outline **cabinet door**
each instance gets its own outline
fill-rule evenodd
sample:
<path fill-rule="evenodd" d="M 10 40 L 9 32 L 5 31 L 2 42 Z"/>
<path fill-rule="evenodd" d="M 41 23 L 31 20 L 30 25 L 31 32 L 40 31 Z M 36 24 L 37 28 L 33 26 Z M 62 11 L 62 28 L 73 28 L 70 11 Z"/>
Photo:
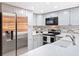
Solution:
<path fill-rule="evenodd" d="M 36 26 L 37 24 L 37 15 L 35 14 L 33 14 L 33 26 Z"/>
<path fill-rule="evenodd" d="M 43 40 L 41 35 L 36 35 L 34 36 L 33 37 L 33 41 L 34 39 L 33 44 L 34 49 L 35 48 L 39 47 L 43 45 Z"/>
<path fill-rule="evenodd" d="M 43 44 L 43 39 L 42 35 L 39 35 L 38 38 L 38 47 L 42 46 Z"/>
<path fill-rule="evenodd" d="M 28 10 L 27 14 L 28 18 L 28 25 L 34 26 L 33 25 L 33 12 L 29 12 Z"/>
<path fill-rule="evenodd" d="M 34 40 L 34 44 L 33 48 L 37 48 L 38 47 L 38 43 L 37 40 Z"/>
<path fill-rule="evenodd" d="M 69 25 L 69 10 L 65 10 L 63 11 L 59 11 L 58 15 L 58 19 L 59 25 Z"/>
<path fill-rule="evenodd" d="M 30 39 L 28 41 L 28 50 L 32 50 L 33 48 L 33 41 L 34 40 Z"/>
<path fill-rule="evenodd" d="M 38 39 L 36 34 L 34 37 L 33 35 L 33 48 L 37 48 L 38 46 Z"/>
<path fill-rule="evenodd" d="M 71 9 L 71 25 L 79 25 L 79 8 L 73 8 L 75 9 Z"/>
<path fill-rule="evenodd" d="M 43 15 L 37 15 L 37 26 L 44 26 L 44 20 Z"/>
<path fill-rule="evenodd" d="M 33 28 L 34 27 L 30 26 L 28 28 L 28 34 L 29 32 L 28 37 L 28 50 L 32 50 L 33 48 L 33 37 L 32 32 Z"/>

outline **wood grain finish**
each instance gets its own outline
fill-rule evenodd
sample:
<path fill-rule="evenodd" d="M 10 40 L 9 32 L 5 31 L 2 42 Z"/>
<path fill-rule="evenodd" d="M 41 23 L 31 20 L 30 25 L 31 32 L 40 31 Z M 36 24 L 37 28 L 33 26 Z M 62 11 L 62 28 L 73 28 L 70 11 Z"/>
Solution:
<path fill-rule="evenodd" d="M 2 25 L 3 32 L 8 31 L 15 31 L 15 24 L 16 20 L 15 22 L 16 18 L 15 16 L 3 16 L 2 19 L 2 23 L 3 27 Z M 25 17 L 21 16 L 23 17 L 19 16 L 17 18 L 17 31 L 19 32 L 23 32 L 28 30 L 28 22 L 27 17 Z"/>

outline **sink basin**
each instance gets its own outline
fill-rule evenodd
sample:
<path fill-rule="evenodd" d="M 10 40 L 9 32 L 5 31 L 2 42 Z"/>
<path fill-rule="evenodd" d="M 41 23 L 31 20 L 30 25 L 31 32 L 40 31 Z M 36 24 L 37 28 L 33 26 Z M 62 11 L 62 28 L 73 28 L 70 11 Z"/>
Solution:
<path fill-rule="evenodd" d="M 59 38 L 61 39 L 53 43 L 55 45 L 60 47 L 67 48 L 73 46 L 79 46 L 79 34 L 73 34 L 75 37 L 75 41 L 76 45 L 73 45 L 72 40 L 71 41 L 70 37 L 66 37 L 66 35 L 72 35 L 69 33 L 61 33 L 61 34 L 56 36 L 61 37 L 63 38 Z"/>
<path fill-rule="evenodd" d="M 72 46 L 73 46 L 72 41 L 68 40 L 70 41 L 66 40 L 61 40 L 63 39 L 59 40 L 53 43 L 54 45 L 65 48 Z"/>

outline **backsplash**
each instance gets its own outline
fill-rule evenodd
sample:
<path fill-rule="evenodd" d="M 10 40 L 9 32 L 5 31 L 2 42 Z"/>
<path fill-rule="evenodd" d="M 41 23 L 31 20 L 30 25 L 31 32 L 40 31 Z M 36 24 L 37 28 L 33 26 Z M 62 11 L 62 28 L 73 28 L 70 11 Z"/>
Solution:
<path fill-rule="evenodd" d="M 65 25 L 67 26 L 59 26 L 59 27 L 61 30 L 61 32 L 66 32 L 67 34 L 68 31 L 72 31 L 74 33 L 78 33 L 79 35 L 79 25 L 75 25 L 71 26 L 67 25 L 69 26 Z"/>
<path fill-rule="evenodd" d="M 47 31 L 47 32 L 51 30 L 51 29 L 60 30 L 61 30 L 61 32 L 67 33 L 69 31 L 73 31 L 73 33 L 78 33 L 79 35 L 79 25 L 75 25 L 71 26 L 67 25 L 62 25 L 64 26 L 33 26 L 33 31 L 43 32 Z"/>
<path fill-rule="evenodd" d="M 48 30 L 47 26 L 33 26 L 33 31 L 43 32 L 46 31 L 48 32 Z"/>

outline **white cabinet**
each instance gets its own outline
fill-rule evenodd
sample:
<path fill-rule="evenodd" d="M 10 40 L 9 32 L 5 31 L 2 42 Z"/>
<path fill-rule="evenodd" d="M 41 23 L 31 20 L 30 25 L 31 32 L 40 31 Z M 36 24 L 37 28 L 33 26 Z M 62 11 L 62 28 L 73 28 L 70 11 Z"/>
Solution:
<path fill-rule="evenodd" d="M 33 14 L 33 26 L 36 26 L 37 24 L 37 15 L 35 14 Z"/>
<path fill-rule="evenodd" d="M 44 20 L 43 15 L 37 15 L 37 26 L 44 26 L 45 24 Z"/>
<path fill-rule="evenodd" d="M 71 25 L 79 25 L 79 8 L 75 8 L 71 9 L 71 19 L 70 22 L 71 20 Z"/>
<path fill-rule="evenodd" d="M 43 37 L 44 36 L 40 35 L 38 37 L 38 47 L 43 45 Z"/>
<path fill-rule="evenodd" d="M 27 13 L 28 19 L 28 25 L 33 26 L 33 13 L 34 12 L 30 11 L 25 12 Z"/>
<path fill-rule="evenodd" d="M 39 47 L 43 45 L 43 40 L 42 35 L 33 35 L 33 48 L 35 48 Z"/>
<path fill-rule="evenodd" d="M 28 41 L 28 50 L 32 50 L 33 48 L 33 41 L 34 40 L 30 39 Z"/>
<path fill-rule="evenodd" d="M 37 35 L 34 35 L 33 38 L 33 48 L 37 48 L 38 46 L 38 42 Z"/>
<path fill-rule="evenodd" d="M 63 11 L 59 11 L 58 14 L 58 19 L 59 25 L 69 25 L 69 10 L 65 10 Z"/>
<path fill-rule="evenodd" d="M 69 25 L 69 10 L 62 10 L 64 11 L 60 11 L 51 13 L 44 15 L 44 19 L 47 18 L 54 17 L 58 17 L 58 24 L 61 25 Z"/>
<path fill-rule="evenodd" d="M 32 33 L 33 27 L 32 26 L 28 26 L 28 50 L 32 50 L 33 48 L 33 38 Z"/>

